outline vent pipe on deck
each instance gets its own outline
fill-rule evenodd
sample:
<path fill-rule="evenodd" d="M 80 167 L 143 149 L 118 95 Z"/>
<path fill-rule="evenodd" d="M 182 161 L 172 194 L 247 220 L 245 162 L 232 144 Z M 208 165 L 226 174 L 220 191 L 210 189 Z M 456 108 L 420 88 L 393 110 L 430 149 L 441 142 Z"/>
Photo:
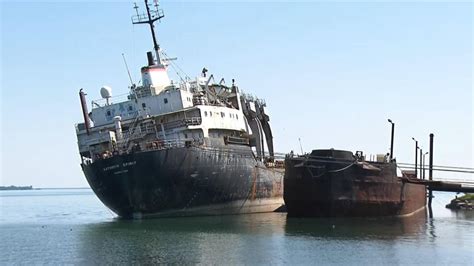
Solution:
<path fill-rule="evenodd" d="M 116 136 L 117 141 L 118 141 L 122 140 L 123 136 L 122 133 L 121 118 L 120 116 L 115 116 L 114 119 L 115 124 Z"/>
<path fill-rule="evenodd" d="M 87 105 L 85 96 L 86 94 L 84 93 L 82 87 L 79 92 L 79 93 L 81 104 L 83 114 L 84 122 L 87 134 L 88 136 L 90 133 L 90 121 L 89 121 Z"/>

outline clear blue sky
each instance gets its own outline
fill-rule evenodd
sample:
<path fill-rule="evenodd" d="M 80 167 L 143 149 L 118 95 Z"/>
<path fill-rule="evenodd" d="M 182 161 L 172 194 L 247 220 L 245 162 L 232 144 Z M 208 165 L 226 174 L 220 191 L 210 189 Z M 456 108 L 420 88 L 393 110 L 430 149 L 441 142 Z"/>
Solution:
<path fill-rule="evenodd" d="M 387 117 L 396 122 L 395 154 L 399 162 L 412 162 L 414 158 L 413 136 L 420 140 L 420 144 L 427 150 L 429 132 L 435 133 L 435 164 L 473 167 L 473 3 L 432 3 L 414 2 L 390 3 L 383 1 L 359 3 L 299 2 L 183 2 L 161 1 L 166 17 L 157 29 L 160 44 L 169 55 L 178 57 L 177 63 L 193 78 L 204 66 L 218 77 L 224 77 L 228 82 L 234 77 L 241 89 L 266 99 L 271 116 L 276 148 L 280 152 L 299 151 L 299 136 L 306 152 L 316 148 L 338 148 L 364 151 L 370 154 L 385 153 L 389 150 L 390 128 Z M 1 180 L 0 185 L 32 185 L 36 187 L 88 186 L 79 166 L 74 124 L 82 120 L 78 94 L 80 87 L 87 91 L 89 100 L 100 98 L 98 89 L 103 85 L 110 85 L 115 95 L 127 92 L 128 80 L 121 56 L 125 52 L 135 81 L 139 76 L 139 67 L 146 63 L 145 52 L 153 48 L 149 32 L 145 26 L 131 26 L 132 2 L 72 2 L 24 3 L 1 1 L 1 10 Z"/>

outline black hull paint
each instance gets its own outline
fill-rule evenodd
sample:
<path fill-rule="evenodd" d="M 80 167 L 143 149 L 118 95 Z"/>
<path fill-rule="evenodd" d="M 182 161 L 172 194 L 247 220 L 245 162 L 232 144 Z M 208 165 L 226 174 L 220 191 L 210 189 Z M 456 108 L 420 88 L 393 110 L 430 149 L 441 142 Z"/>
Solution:
<path fill-rule="evenodd" d="M 115 156 L 111 158 L 96 161 L 91 164 L 82 164 L 83 171 L 92 189 L 103 203 L 121 217 L 174 216 L 228 214 L 274 211 L 283 204 L 283 171 L 266 168 L 261 162 L 256 161 L 249 147 L 236 146 L 231 149 L 224 147 L 217 149 L 198 147 L 188 147 L 147 151 Z"/>

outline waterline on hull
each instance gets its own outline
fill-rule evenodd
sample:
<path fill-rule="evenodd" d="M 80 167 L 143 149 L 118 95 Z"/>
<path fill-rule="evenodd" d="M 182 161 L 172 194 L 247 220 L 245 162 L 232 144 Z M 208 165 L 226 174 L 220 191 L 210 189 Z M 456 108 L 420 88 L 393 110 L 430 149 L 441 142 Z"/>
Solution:
<path fill-rule="evenodd" d="M 248 200 L 240 200 L 219 204 L 213 204 L 182 209 L 168 210 L 156 213 L 143 213 L 137 212 L 132 215 L 132 219 L 153 218 L 178 217 L 203 216 L 232 215 L 239 214 L 264 213 L 273 212 L 282 206 L 284 202 L 282 197 L 275 197 L 277 198 Z"/>

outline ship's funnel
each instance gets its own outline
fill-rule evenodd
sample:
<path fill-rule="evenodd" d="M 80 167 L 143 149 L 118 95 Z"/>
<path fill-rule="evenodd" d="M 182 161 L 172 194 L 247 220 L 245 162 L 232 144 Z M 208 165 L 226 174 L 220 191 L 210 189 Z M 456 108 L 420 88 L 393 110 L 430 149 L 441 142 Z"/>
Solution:
<path fill-rule="evenodd" d="M 84 93 L 82 87 L 79 92 L 82 109 L 83 113 L 84 123 L 86 130 L 88 136 L 90 133 L 90 121 L 89 119 L 87 105 L 85 96 L 86 94 Z"/>
<path fill-rule="evenodd" d="M 165 88 L 171 84 L 170 80 L 168 76 L 166 66 L 159 64 L 158 65 L 154 65 L 142 67 L 141 71 L 142 75 L 142 84 L 145 86 L 150 86 L 152 89 L 152 94 L 156 95 Z"/>
<path fill-rule="evenodd" d="M 151 51 L 149 51 L 147 52 L 148 66 L 151 66 L 155 64 L 154 61 L 153 55 Z"/>

